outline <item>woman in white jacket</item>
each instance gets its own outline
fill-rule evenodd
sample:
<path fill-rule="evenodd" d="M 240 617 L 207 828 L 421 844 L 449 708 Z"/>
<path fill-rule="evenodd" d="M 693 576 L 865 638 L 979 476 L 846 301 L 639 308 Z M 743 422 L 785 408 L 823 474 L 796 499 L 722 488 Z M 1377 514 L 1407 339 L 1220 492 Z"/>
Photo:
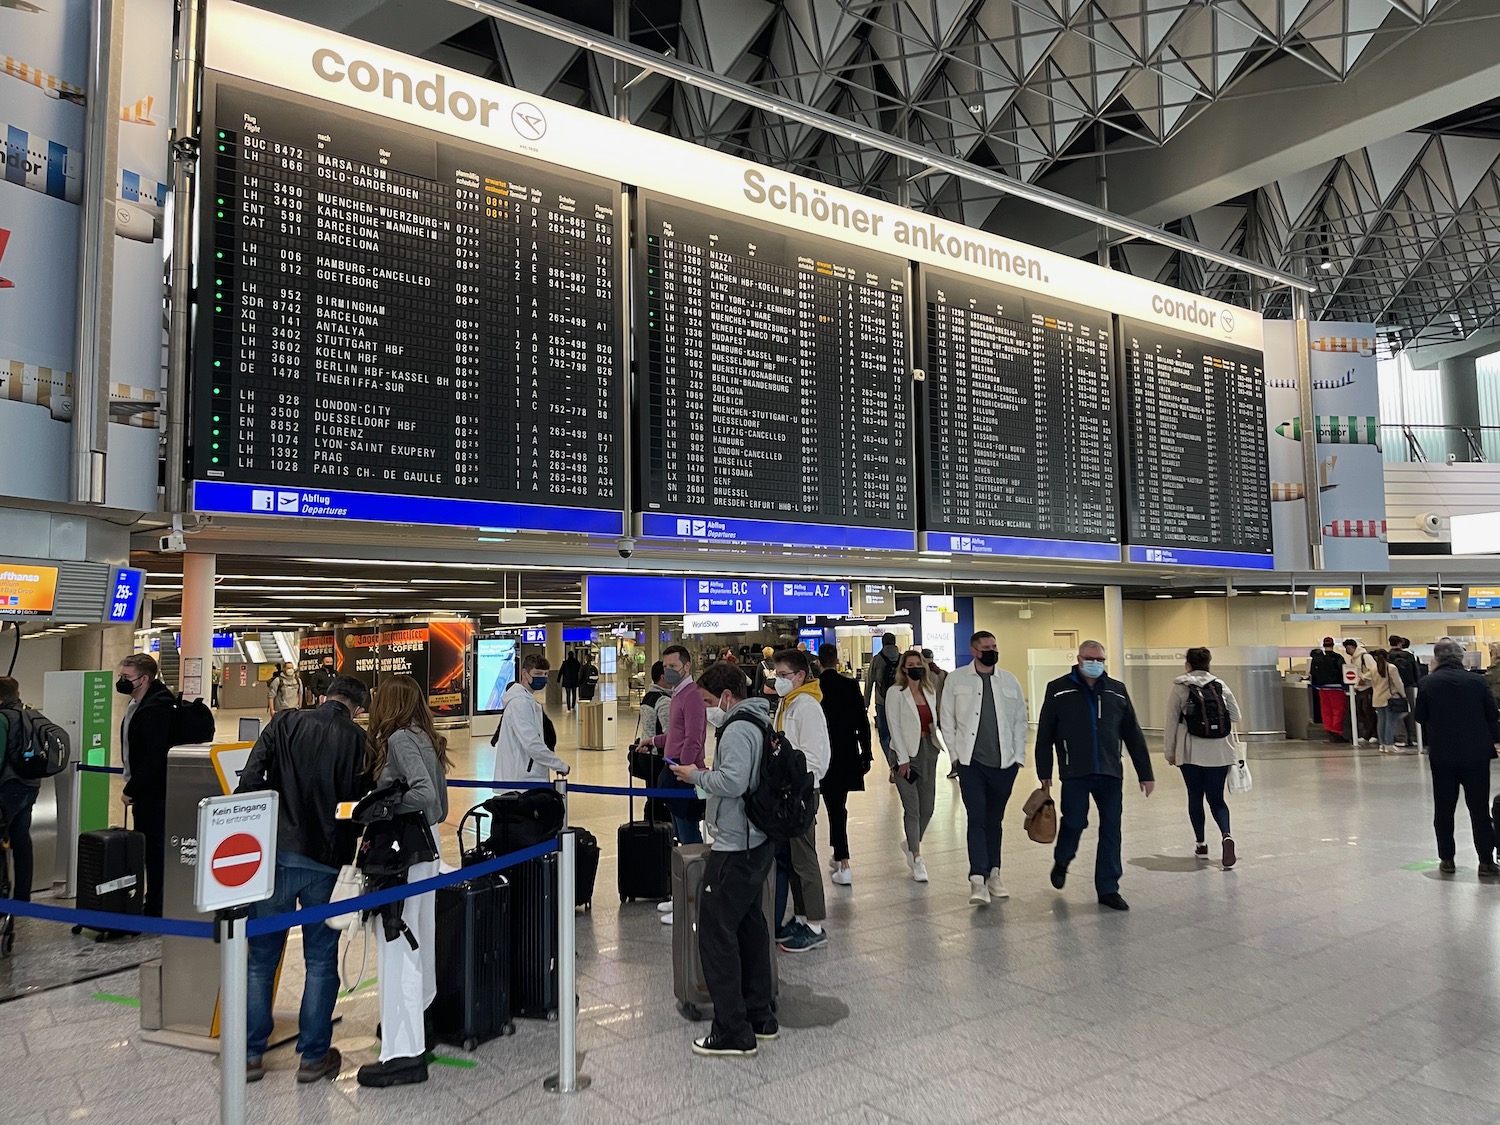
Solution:
<path fill-rule="evenodd" d="M 1229 687 L 1210 673 L 1211 651 L 1199 646 L 1186 651 L 1186 674 L 1176 678 L 1166 706 L 1165 756 L 1168 763 L 1180 767 L 1188 790 L 1188 813 L 1195 835 L 1195 856 L 1207 859 L 1205 800 L 1222 835 L 1222 863 L 1225 870 L 1234 866 L 1237 859 L 1224 792 L 1229 768 L 1243 757 L 1227 723 L 1223 737 L 1207 737 L 1192 734 L 1188 724 L 1218 726 L 1224 719 L 1217 714 L 1217 696 L 1222 695 L 1223 709 L 1229 724 L 1240 722 L 1240 710 Z M 1195 716 L 1194 694 L 1201 696 L 1207 713 L 1202 719 Z"/>
<path fill-rule="evenodd" d="M 544 656 L 534 653 L 524 657 L 517 679 L 502 695 L 503 713 L 496 748 L 494 778 L 497 782 L 539 780 L 548 780 L 550 769 L 567 776 L 569 765 L 549 749 L 544 738 L 544 711 L 537 694 L 545 690 L 550 665 Z"/>
<path fill-rule="evenodd" d="M 939 751 L 946 750 L 939 727 L 939 703 L 936 690 L 926 682 L 929 670 L 920 650 L 910 649 L 901 658 L 896 685 L 887 693 L 886 710 L 896 762 L 891 777 L 903 805 L 904 838 L 902 846 L 915 881 L 927 883 L 928 875 L 921 851 L 921 842 L 934 811 Z"/>

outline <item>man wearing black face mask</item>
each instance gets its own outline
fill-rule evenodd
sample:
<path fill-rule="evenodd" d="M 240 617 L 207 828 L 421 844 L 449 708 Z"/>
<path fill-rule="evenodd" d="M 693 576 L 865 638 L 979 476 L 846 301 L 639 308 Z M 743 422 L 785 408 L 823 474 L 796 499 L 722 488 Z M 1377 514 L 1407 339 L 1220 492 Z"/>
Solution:
<path fill-rule="evenodd" d="M 129 655 L 119 663 L 115 691 L 131 698 L 121 728 L 121 751 L 126 773 L 124 800 L 134 813 L 134 827 L 146 837 L 146 890 L 143 910 L 148 917 L 162 917 L 165 846 L 165 813 L 168 752 L 171 746 L 173 696 L 169 688 L 157 678 L 158 662 L 146 653 Z"/>

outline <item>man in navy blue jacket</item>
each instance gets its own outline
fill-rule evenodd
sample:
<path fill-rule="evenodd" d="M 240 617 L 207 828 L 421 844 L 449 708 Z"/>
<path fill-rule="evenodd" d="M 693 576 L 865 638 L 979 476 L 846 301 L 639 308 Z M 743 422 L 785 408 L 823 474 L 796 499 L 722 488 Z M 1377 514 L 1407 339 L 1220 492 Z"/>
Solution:
<path fill-rule="evenodd" d="M 1495 746 L 1500 740 L 1500 711 L 1484 677 L 1466 669 L 1463 663 L 1464 646 L 1453 638 L 1443 637 L 1434 644 L 1433 668 L 1417 694 L 1414 714 L 1425 733 L 1434 797 L 1434 827 L 1440 859 L 1440 870 L 1447 875 L 1456 872 L 1455 811 L 1461 789 L 1469 809 L 1480 877 L 1500 878 L 1500 869 L 1494 862 L 1494 837 L 1489 805 L 1490 761 L 1496 757 Z"/>
<path fill-rule="evenodd" d="M 1123 785 L 1122 743 L 1131 756 L 1143 793 L 1149 797 L 1154 789 L 1154 776 L 1145 739 L 1124 684 L 1105 674 L 1105 648 L 1097 641 L 1084 641 L 1078 651 L 1078 661 L 1072 672 L 1048 684 L 1041 709 L 1036 740 L 1037 769 L 1043 790 L 1051 791 L 1055 750 L 1060 760 L 1063 784 L 1060 801 L 1061 817 L 1051 876 L 1052 885 L 1061 890 L 1087 824 L 1090 798 L 1097 804 L 1100 822 L 1094 883 L 1100 904 L 1115 910 L 1130 909 L 1120 893 Z"/>

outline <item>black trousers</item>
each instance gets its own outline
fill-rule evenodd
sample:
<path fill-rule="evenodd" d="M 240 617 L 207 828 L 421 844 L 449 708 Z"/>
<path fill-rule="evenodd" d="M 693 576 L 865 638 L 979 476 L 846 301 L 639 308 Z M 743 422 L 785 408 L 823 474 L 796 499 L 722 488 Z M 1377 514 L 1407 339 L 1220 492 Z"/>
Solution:
<path fill-rule="evenodd" d="M 848 820 L 847 805 L 848 791 L 830 787 L 825 786 L 821 791 L 823 808 L 826 810 L 829 836 L 833 859 L 848 861 L 850 857 L 847 829 Z"/>
<path fill-rule="evenodd" d="M 32 810 L 40 790 L 16 778 L 11 778 L 0 784 L 0 814 L 4 820 L 9 837 L 13 866 L 14 882 L 9 896 L 24 902 L 30 902 L 34 878 L 34 852 L 31 834 Z"/>
<path fill-rule="evenodd" d="M 1452 860 L 1456 857 L 1455 826 L 1455 812 L 1461 789 L 1469 811 L 1475 849 L 1481 862 L 1493 861 L 1495 844 L 1489 799 L 1490 769 L 1488 760 L 1478 763 L 1456 766 L 1443 766 L 1430 761 L 1434 799 L 1434 827 L 1440 860 Z"/>
<path fill-rule="evenodd" d="M 1229 769 L 1229 765 L 1210 767 L 1185 764 L 1180 768 L 1187 788 L 1189 818 L 1198 844 L 1205 843 L 1206 820 L 1204 810 L 1205 799 L 1222 836 L 1231 836 L 1229 809 L 1224 798 L 1225 786 Z"/>
<path fill-rule="evenodd" d="M 743 852 L 711 851 L 707 866 L 699 909 L 700 956 L 708 992 L 714 1004 L 713 1035 L 738 1047 L 750 1048 L 756 1045 L 753 1024 L 769 1020 L 774 1015 L 770 940 L 762 904 L 764 886 L 773 862 L 772 845 L 768 842 Z"/>
<path fill-rule="evenodd" d="M 159 917 L 163 915 L 164 870 L 166 845 L 165 810 L 165 798 L 144 800 L 136 798 L 131 807 L 133 827 L 145 836 L 146 884 L 144 911 L 146 916 Z"/>

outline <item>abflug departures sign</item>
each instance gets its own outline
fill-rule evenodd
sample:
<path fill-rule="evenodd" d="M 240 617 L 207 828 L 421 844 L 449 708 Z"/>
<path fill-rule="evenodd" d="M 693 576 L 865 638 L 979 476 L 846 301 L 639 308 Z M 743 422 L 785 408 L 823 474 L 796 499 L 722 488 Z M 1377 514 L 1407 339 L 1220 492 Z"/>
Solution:
<path fill-rule="evenodd" d="M 620 183 L 640 188 L 634 306 L 643 345 L 638 403 L 640 534 L 683 541 L 911 549 L 916 545 L 909 378 L 940 340 L 950 384 L 927 390 L 916 453 L 923 470 L 929 550 L 1114 559 L 1141 521 L 1121 517 L 1114 441 L 1090 436 L 1130 405 L 1098 380 L 1099 362 L 1118 367 L 1120 344 L 1098 334 L 1113 316 L 1196 338 L 1204 348 L 1262 349 L 1260 316 L 768 168 L 260 11 L 216 0 L 207 19 L 208 106 L 228 144 L 214 184 L 271 198 L 236 198 L 204 223 L 204 265 L 229 260 L 235 302 L 217 302 L 199 367 L 194 500 L 201 509 L 620 533 L 623 373 L 616 323 L 623 216 L 614 212 Z M 905 262 L 969 283 L 969 295 L 934 303 L 982 318 L 917 316 L 922 341 L 906 339 Z M 1005 447 L 959 492 L 953 434 Z M 983 410 L 958 417 L 964 379 L 985 384 Z M 516 249 L 499 203 L 536 222 Z M 863 492 L 856 466 L 884 478 Z M 1051 425 L 1044 441 L 1033 420 L 1044 409 Z M 1052 438 L 1072 453 L 1061 469 Z"/>

